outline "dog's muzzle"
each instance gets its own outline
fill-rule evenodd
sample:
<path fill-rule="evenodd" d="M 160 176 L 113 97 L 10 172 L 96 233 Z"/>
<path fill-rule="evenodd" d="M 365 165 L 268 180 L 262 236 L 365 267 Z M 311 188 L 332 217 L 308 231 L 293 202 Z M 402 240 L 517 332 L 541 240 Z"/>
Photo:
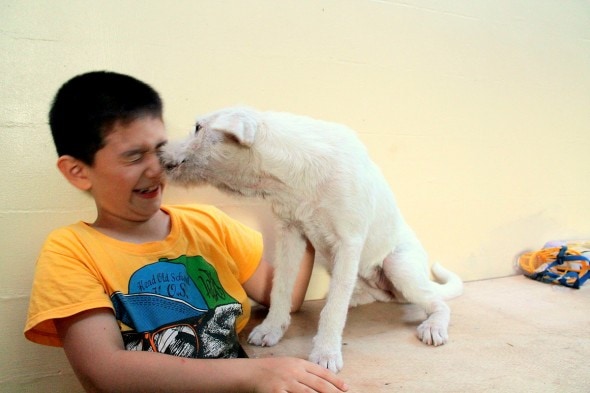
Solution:
<path fill-rule="evenodd" d="M 165 159 L 164 157 L 160 157 L 160 162 L 163 168 L 168 172 L 172 171 L 180 166 L 187 161 L 185 160 L 187 159 L 179 160 L 173 160 Z"/>

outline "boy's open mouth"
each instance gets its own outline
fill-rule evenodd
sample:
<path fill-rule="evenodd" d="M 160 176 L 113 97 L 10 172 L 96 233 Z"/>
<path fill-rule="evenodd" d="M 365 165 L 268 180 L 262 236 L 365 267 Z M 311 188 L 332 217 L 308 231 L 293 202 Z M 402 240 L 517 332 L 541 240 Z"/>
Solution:
<path fill-rule="evenodd" d="M 148 194 L 154 193 L 158 191 L 160 187 L 159 183 L 158 185 L 153 186 L 148 188 L 136 189 L 135 188 L 134 192 L 141 194 L 147 195 Z"/>

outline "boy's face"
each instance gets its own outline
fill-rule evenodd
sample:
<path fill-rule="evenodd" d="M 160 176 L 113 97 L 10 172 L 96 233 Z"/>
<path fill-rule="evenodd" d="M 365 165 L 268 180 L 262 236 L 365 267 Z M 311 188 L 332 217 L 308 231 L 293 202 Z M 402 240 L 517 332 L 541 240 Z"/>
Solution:
<path fill-rule="evenodd" d="M 93 166 L 87 168 L 90 185 L 89 190 L 93 196 L 97 205 L 98 217 L 94 225 L 114 229 L 134 222 L 138 223 L 146 221 L 159 211 L 162 199 L 162 193 L 164 186 L 164 173 L 159 160 L 158 153 L 161 148 L 167 141 L 166 131 L 162 120 L 156 117 L 145 116 L 126 124 L 117 122 L 110 133 L 106 136 L 104 147 L 97 151 Z"/>

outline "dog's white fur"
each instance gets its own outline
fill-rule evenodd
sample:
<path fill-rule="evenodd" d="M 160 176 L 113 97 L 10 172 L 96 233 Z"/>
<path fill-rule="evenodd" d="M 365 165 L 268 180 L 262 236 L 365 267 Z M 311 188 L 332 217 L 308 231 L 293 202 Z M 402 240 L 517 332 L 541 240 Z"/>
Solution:
<path fill-rule="evenodd" d="M 440 284 L 429 279 L 427 255 L 413 231 L 404 220 L 388 184 L 353 131 L 345 126 L 286 113 L 260 112 L 249 108 L 238 107 L 223 109 L 198 119 L 195 133 L 185 140 L 165 146 L 161 156 L 171 181 L 187 185 L 210 184 L 229 193 L 263 198 L 269 201 L 278 220 L 275 273 L 269 312 L 266 318 L 248 337 L 251 344 L 266 346 L 276 345 L 290 324 L 290 298 L 307 238 L 317 251 L 324 256 L 331 274 L 330 288 L 320 319 L 310 360 L 336 372 L 343 367 L 341 343 L 348 307 L 375 301 L 404 300 L 421 306 L 429 317 L 418 326 L 418 336 L 424 343 L 437 346 L 447 342 L 450 311 L 443 299 L 459 295 L 462 291 L 462 283 L 458 276 L 435 263 L 432 270 Z"/>

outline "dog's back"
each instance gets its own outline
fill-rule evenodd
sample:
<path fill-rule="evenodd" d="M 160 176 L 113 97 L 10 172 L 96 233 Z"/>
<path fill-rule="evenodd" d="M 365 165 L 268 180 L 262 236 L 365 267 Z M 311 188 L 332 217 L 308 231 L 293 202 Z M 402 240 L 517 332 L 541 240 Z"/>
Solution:
<path fill-rule="evenodd" d="M 256 146 L 262 160 L 268 163 L 267 169 L 272 168 L 273 174 L 289 187 L 279 198 L 271 198 L 277 214 L 291 217 L 302 221 L 307 235 L 316 244 L 329 238 L 357 236 L 364 243 L 362 263 L 372 265 L 379 263 L 396 246 L 407 227 L 398 208 L 391 190 L 380 170 L 370 158 L 366 149 L 354 131 L 343 125 L 314 119 L 309 117 L 277 112 L 260 112 L 261 124 L 258 131 L 261 143 Z M 323 245 L 331 248 L 331 244 Z"/>

